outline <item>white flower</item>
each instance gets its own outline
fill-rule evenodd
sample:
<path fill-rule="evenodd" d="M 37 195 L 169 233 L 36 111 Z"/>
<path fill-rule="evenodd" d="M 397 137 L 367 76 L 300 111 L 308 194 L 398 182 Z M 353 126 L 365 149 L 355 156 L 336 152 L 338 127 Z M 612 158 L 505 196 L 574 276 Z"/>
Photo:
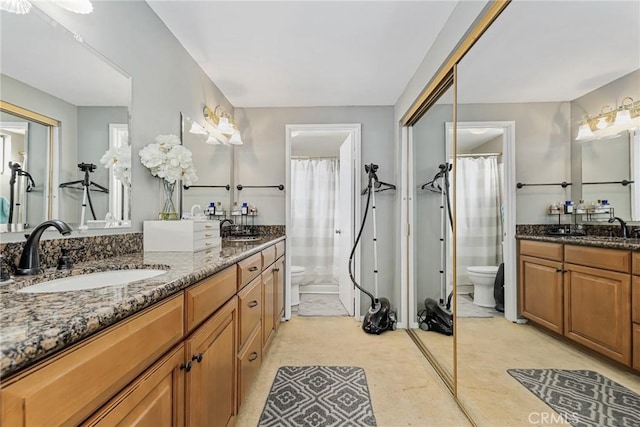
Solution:
<path fill-rule="evenodd" d="M 101 163 L 105 165 L 105 168 L 113 167 L 114 176 L 124 184 L 124 185 L 129 186 L 131 185 L 131 147 L 128 143 L 119 147 L 112 147 L 108 149 L 100 160 Z"/>
<path fill-rule="evenodd" d="M 180 144 L 180 139 L 175 135 L 160 135 L 155 138 L 156 142 L 148 145 L 138 152 L 143 165 L 150 169 L 152 175 L 163 179 L 170 183 L 183 179 L 185 185 L 190 185 L 198 179 L 193 164 L 191 151 Z"/>

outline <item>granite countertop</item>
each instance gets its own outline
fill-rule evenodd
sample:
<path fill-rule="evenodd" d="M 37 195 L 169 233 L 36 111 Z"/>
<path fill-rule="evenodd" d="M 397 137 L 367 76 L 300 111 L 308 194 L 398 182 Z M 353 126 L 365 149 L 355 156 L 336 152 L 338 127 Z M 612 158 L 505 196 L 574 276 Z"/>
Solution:
<path fill-rule="evenodd" d="M 517 234 L 516 239 L 541 241 L 546 242 L 551 242 L 576 245 L 597 247 L 635 251 L 640 251 L 640 239 L 634 238 L 609 237 L 599 236 L 573 236 L 569 235 L 565 236 L 551 235 Z"/>
<path fill-rule="evenodd" d="M 145 308 L 150 306 L 223 269 L 283 239 L 279 237 L 271 240 L 236 243 L 223 242 L 221 249 L 208 252 L 152 252 L 138 253 L 79 264 L 71 271 L 59 272 L 52 268 L 41 275 L 20 277 L 13 282 L 0 286 L 0 334 L 1 362 L 0 379 L 4 379 L 44 358 L 53 354 Z M 90 290 L 50 293 L 16 293 L 18 289 L 47 280 L 72 275 L 101 271 L 134 268 L 151 268 L 168 270 L 167 272 L 149 279 L 133 282 L 123 286 L 109 286 Z"/>

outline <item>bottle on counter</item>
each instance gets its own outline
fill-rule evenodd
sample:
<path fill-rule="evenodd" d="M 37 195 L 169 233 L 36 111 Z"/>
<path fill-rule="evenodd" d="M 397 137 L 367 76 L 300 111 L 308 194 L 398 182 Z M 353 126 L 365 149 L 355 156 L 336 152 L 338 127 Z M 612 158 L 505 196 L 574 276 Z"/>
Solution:
<path fill-rule="evenodd" d="M 246 202 L 242 204 L 241 211 L 241 215 L 248 215 L 248 205 Z"/>
<path fill-rule="evenodd" d="M 241 215 L 240 209 L 237 203 L 238 202 L 234 202 L 233 209 L 232 207 L 231 214 L 232 216 L 236 216 Z"/>
<path fill-rule="evenodd" d="M 564 212 L 564 213 L 568 214 L 572 214 L 574 210 L 573 208 L 574 208 L 572 203 L 569 199 L 568 201 L 565 201 Z"/>

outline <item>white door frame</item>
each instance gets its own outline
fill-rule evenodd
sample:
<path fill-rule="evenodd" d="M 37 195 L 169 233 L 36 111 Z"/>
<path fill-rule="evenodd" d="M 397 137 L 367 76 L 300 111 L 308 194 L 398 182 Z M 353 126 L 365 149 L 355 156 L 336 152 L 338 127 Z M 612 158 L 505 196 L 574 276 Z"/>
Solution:
<path fill-rule="evenodd" d="M 291 124 L 285 125 L 285 162 L 286 170 L 285 185 L 287 190 L 291 190 L 291 143 L 292 133 L 298 131 L 345 131 L 350 133 L 352 138 L 354 149 L 354 163 L 353 167 L 354 187 L 354 194 L 357 198 L 361 191 L 360 167 L 361 161 L 361 124 L 357 123 L 353 124 Z M 289 235 L 291 228 L 291 192 L 286 190 L 286 205 L 285 209 L 286 217 L 285 224 L 287 236 L 285 254 L 286 271 L 285 278 L 285 320 L 291 319 L 291 298 L 290 287 L 291 279 L 290 275 L 291 257 L 291 252 Z M 361 201 L 358 197 L 354 204 L 354 223 L 352 229 L 352 236 L 356 237 L 357 231 L 356 227 L 361 217 Z M 354 275 L 357 282 L 360 283 L 360 272 L 361 268 L 360 257 L 360 244 L 356 249 L 354 257 L 355 259 L 355 268 Z M 355 292 L 354 313 L 354 317 L 359 321 L 362 317 L 360 314 L 360 292 Z"/>
<path fill-rule="evenodd" d="M 507 320 L 514 322 L 518 320 L 517 289 L 517 256 L 515 235 L 516 231 L 516 188 L 515 165 L 516 161 L 515 154 L 515 121 L 491 121 L 463 122 L 457 121 L 457 130 L 472 128 L 503 128 L 503 145 L 502 149 L 504 176 L 504 212 L 503 235 L 504 242 L 503 257 L 505 268 L 504 272 L 505 276 L 504 315 Z M 446 139 L 450 139 L 449 130 L 453 131 L 453 124 L 449 122 L 446 126 Z"/>

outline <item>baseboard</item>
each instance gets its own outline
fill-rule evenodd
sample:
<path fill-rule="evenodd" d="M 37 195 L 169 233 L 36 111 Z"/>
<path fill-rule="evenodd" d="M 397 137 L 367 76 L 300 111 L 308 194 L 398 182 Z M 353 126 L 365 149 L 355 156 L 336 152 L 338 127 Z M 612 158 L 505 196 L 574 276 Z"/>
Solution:
<path fill-rule="evenodd" d="M 339 294 L 339 289 L 337 284 L 309 284 L 307 285 L 300 285 L 299 290 L 300 294 L 316 293 L 327 294 Z"/>

